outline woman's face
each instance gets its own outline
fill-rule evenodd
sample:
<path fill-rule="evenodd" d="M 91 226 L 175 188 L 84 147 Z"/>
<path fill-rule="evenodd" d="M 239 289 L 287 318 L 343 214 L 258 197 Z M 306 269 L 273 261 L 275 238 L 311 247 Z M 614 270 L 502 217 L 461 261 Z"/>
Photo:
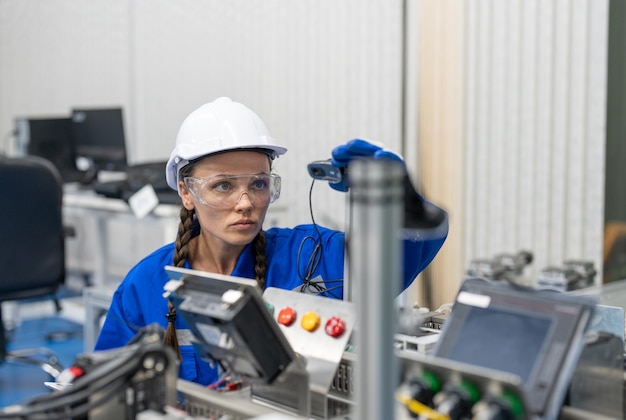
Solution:
<path fill-rule="evenodd" d="M 208 200 L 208 204 L 201 203 L 201 197 L 195 197 L 184 185 L 180 186 L 183 204 L 188 210 L 195 209 L 201 228 L 202 234 L 208 236 L 209 241 L 216 240 L 228 245 L 240 246 L 250 243 L 262 228 L 263 223 L 269 204 L 255 198 L 254 188 L 258 186 L 252 177 L 235 177 L 239 175 L 269 175 L 271 168 L 267 154 L 251 151 L 233 151 L 209 156 L 196 163 L 191 177 L 212 181 L 203 184 L 203 193 L 199 194 L 196 188 L 196 196 L 200 195 Z M 226 199 L 230 190 L 234 191 L 230 198 Z M 216 200 L 215 205 L 211 205 L 211 200 Z"/>

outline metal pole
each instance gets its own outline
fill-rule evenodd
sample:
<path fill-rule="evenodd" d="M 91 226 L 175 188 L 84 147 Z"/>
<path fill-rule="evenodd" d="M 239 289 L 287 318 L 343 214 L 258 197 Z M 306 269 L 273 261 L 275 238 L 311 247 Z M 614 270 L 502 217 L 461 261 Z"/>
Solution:
<path fill-rule="evenodd" d="M 357 419 L 391 419 L 395 417 L 394 393 L 398 384 L 397 360 L 393 348 L 398 319 L 394 301 L 401 288 L 402 253 L 400 231 L 403 221 L 403 183 L 404 169 L 401 163 L 393 161 L 371 160 L 356 160 L 350 166 L 350 183 L 353 215 L 351 235 L 348 243 L 350 260 L 349 265 L 353 296 L 357 305 L 358 321 L 355 333 L 357 337 L 357 363 L 355 373 L 355 410 Z"/>
<path fill-rule="evenodd" d="M 346 244 L 344 251 L 344 268 L 343 291 L 343 301 L 354 301 L 353 290 L 353 286 L 350 275 L 350 267 L 349 263 L 350 259 L 349 250 L 349 244 L 352 233 L 352 221 L 353 217 L 352 206 L 352 192 L 350 189 L 346 194 L 345 227 L 344 231 Z"/>

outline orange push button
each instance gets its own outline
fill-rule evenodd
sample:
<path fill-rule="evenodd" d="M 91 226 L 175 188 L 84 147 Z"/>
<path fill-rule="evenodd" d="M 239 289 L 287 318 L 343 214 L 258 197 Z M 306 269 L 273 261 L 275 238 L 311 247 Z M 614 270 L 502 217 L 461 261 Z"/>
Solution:
<path fill-rule="evenodd" d="M 311 332 L 317 329 L 320 323 L 320 318 L 318 314 L 314 312 L 308 312 L 303 315 L 301 323 L 302 327 L 306 330 Z"/>
<path fill-rule="evenodd" d="M 294 309 L 290 307 L 286 307 L 281 309 L 278 315 L 277 321 L 281 324 L 286 325 L 284 326 L 289 326 L 295 321 L 296 317 L 296 313 Z"/>
<path fill-rule="evenodd" d="M 331 317 L 327 322 L 325 328 L 326 333 L 330 336 L 334 338 L 341 336 L 345 330 L 345 322 L 338 317 Z"/>

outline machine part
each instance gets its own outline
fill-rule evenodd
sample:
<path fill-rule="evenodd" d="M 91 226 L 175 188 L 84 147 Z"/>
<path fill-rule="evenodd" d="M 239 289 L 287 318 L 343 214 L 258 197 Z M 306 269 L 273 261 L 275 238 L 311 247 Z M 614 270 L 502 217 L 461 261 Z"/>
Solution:
<path fill-rule="evenodd" d="M 307 169 L 309 174 L 313 179 L 320 180 L 325 180 L 331 183 L 338 183 L 342 181 L 345 168 L 339 168 L 333 165 L 332 164 L 330 159 L 325 160 L 320 160 L 311 162 L 307 165 Z"/>
<path fill-rule="evenodd" d="M 550 289 L 563 292 L 579 289 L 582 278 L 579 272 L 569 267 L 547 267 L 539 273 L 537 281 L 538 288 L 543 289 Z"/>
<path fill-rule="evenodd" d="M 325 326 L 325 330 L 328 335 L 335 338 L 340 337 L 344 333 L 345 329 L 345 323 L 340 317 L 332 316 L 327 322 Z"/>
<path fill-rule="evenodd" d="M 162 343 L 163 331 L 159 326 L 148 326 L 141 330 L 138 334 L 127 346 L 107 351 L 81 354 L 73 364 L 85 373 L 63 389 L 36 397 L 24 404 L 0 409 L 0 418 L 6 419 L 27 418 L 31 419 L 56 418 L 88 418 L 92 420 L 122 419 L 127 420 L 134 420 L 138 413 L 149 410 L 163 412 L 166 405 L 176 406 L 176 379 L 178 368 L 173 350 Z"/>
<path fill-rule="evenodd" d="M 533 255 L 531 252 L 522 250 L 515 254 L 500 254 L 495 257 L 495 261 L 499 262 L 502 267 L 504 267 L 505 271 L 514 275 L 514 276 L 518 276 L 522 274 L 525 267 L 532 263 L 533 259 Z"/>
<path fill-rule="evenodd" d="M 398 332 L 405 335 L 410 335 L 417 336 L 425 334 L 422 329 L 426 327 L 430 328 L 429 324 L 430 324 L 432 316 L 436 312 L 422 312 L 418 309 L 412 308 L 404 308 L 400 310 L 398 322 L 399 322 Z"/>
<path fill-rule="evenodd" d="M 574 408 L 596 413 L 614 418 L 623 418 L 624 346 L 623 341 L 618 337 L 607 332 L 590 331 L 585 338 L 585 345 L 572 378 L 567 400 L 567 405 Z"/>
<path fill-rule="evenodd" d="M 434 396 L 440 392 L 442 385 L 438 377 L 429 371 L 425 371 L 419 376 L 408 379 L 408 388 L 409 396 L 413 399 L 432 408 L 435 404 L 434 401 Z"/>
<path fill-rule="evenodd" d="M 434 356 L 510 373 L 520 378 L 528 409 L 533 415 L 548 418 L 556 418 L 561 408 L 578 359 L 583 349 L 585 333 L 596 305 L 591 299 L 574 297 L 563 294 L 518 287 L 505 283 L 493 283 L 470 279 L 463 283 L 440 335 Z"/>
<path fill-rule="evenodd" d="M 340 363 L 334 376 L 329 391 L 329 396 L 333 396 L 343 400 L 352 400 L 354 396 L 354 380 L 355 382 L 354 374 L 356 355 L 350 352 L 344 353 Z"/>
<path fill-rule="evenodd" d="M 436 332 L 426 332 L 422 335 L 418 336 L 412 336 L 400 334 L 395 334 L 395 348 L 399 350 L 415 351 L 424 354 L 431 354 L 434 350 L 437 341 L 439 336 L 438 331 Z"/>
<path fill-rule="evenodd" d="M 253 280 L 168 266 L 165 270 L 176 285 L 167 296 L 176 308 L 178 316 L 183 318 L 198 341 L 195 346 L 201 356 L 217 361 L 225 368 L 243 376 L 265 382 L 272 383 L 296 359 L 296 355 L 267 309 L 266 305 L 261 296 L 257 283 Z M 238 295 L 237 299 L 223 300 L 224 295 Z"/>
<path fill-rule="evenodd" d="M 564 267 L 570 268 L 579 273 L 581 279 L 579 287 L 581 288 L 588 287 L 594 285 L 597 272 L 594 267 L 593 261 L 579 260 L 568 260 L 564 262 Z"/>
<path fill-rule="evenodd" d="M 276 414 L 277 411 L 267 406 L 258 404 L 252 401 L 249 388 L 230 394 L 226 397 L 221 393 L 209 390 L 204 386 L 188 381 L 179 379 L 177 383 L 176 388 L 181 398 L 181 408 L 184 409 L 187 415 L 184 419 L 188 420 L 190 415 L 193 418 L 242 420 L 268 414 Z"/>
<path fill-rule="evenodd" d="M 531 252 L 527 251 L 520 251 L 514 254 L 510 254 L 504 253 L 496 255 L 493 259 L 476 259 L 471 261 L 467 273 L 468 277 L 473 277 L 491 281 L 505 281 L 518 283 L 520 277 L 523 273 L 524 268 L 530 264 L 533 260 L 533 256 Z"/>
<path fill-rule="evenodd" d="M 280 310 L 280 311 L 277 318 L 277 322 L 286 326 L 290 326 L 295 321 L 296 317 L 296 312 L 293 308 L 289 307 L 285 307 Z"/>
<path fill-rule="evenodd" d="M 320 318 L 318 314 L 314 312 L 310 311 L 304 314 L 302 318 L 301 324 L 303 329 L 310 332 L 314 332 L 318 328 L 320 324 Z"/>
<path fill-rule="evenodd" d="M 347 383 L 352 381 L 352 363 L 349 369 L 342 370 L 346 355 L 345 350 L 353 333 L 357 317 L 355 303 L 270 287 L 263 292 L 264 300 L 279 308 L 290 307 L 297 313 L 305 314 L 310 313 L 320 320 L 320 325 L 325 324 L 332 319 L 342 322 L 345 329 L 342 334 L 335 336 L 328 334 L 325 328 L 317 328 L 311 331 L 307 330 L 299 321 L 288 326 L 283 324 L 277 324 L 296 353 L 306 360 L 306 370 L 309 376 L 308 380 L 311 399 L 311 414 L 318 418 L 327 418 L 339 415 L 347 411 L 347 407 L 352 405 L 353 394 L 333 393 L 331 389 L 335 381 L 339 388 L 343 389 L 348 387 Z M 283 396 L 278 394 L 275 399 L 280 402 Z M 344 380 L 336 381 L 343 373 Z"/>
<path fill-rule="evenodd" d="M 436 411 L 446 416 L 452 420 L 462 420 L 471 418 L 472 408 L 477 401 L 481 399 L 481 393 L 477 386 L 468 380 L 463 380 L 456 384 L 447 384 L 445 389 L 438 393 L 433 398 L 433 404 Z"/>
<path fill-rule="evenodd" d="M 166 179 L 169 186 L 174 190 L 178 190 L 178 174 L 180 169 L 194 159 L 214 153 L 240 149 L 258 149 L 267 150 L 272 158 L 284 154 L 287 149 L 277 144 L 275 140 L 271 137 L 265 125 L 258 115 L 241 103 L 235 102 L 228 98 L 223 97 L 201 106 L 186 117 L 178 131 L 175 147 L 171 154 L 166 167 Z"/>
<path fill-rule="evenodd" d="M 496 281 L 501 279 L 505 272 L 505 268 L 501 262 L 493 260 L 485 259 L 477 259 L 471 261 L 469 269 L 467 270 L 467 274 L 472 277 L 475 277 L 492 281 Z"/>
<path fill-rule="evenodd" d="M 487 398 L 477 403 L 472 407 L 471 414 L 473 420 L 515 420 L 519 417 L 523 408 L 516 402 L 517 398 L 514 396 L 508 396 L 506 394 L 499 398 Z"/>
<path fill-rule="evenodd" d="M 522 382 L 518 376 L 504 372 L 434 356 L 427 356 L 416 352 L 402 351 L 396 351 L 402 372 L 401 385 L 398 389 L 399 394 L 409 397 L 415 378 L 421 378 L 428 381 L 426 386 L 434 390 L 441 389 L 433 397 L 433 405 L 435 413 L 441 419 L 447 418 L 451 419 L 472 418 L 471 412 L 474 407 L 479 407 L 497 401 L 515 413 L 515 420 L 528 420 L 534 418 L 527 408 L 527 402 L 522 387 Z"/>
<path fill-rule="evenodd" d="M 434 315 L 431 320 L 432 326 L 431 328 L 438 330 L 440 330 L 443 328 L 445 320 L 448 318 L 448 314 L 437 314 L 439 315 Z"/>
<path fill-rule="evenodd" d="M 403 209 L 405 169 L 403 163 L 387 160 L 356 159 L 349 167 L 350 173 L 351 202 L 353 209 L 353 228 L 348 238 L 349 252 L 349 268 L 360 327 L 357 333 L 357 374 L 359 379 L 356 383 L 355 418 L 364 419 L 392 418 L 396 407 L 394 403 L 394 391 L 397 384 L 397 361 L 393 354 L 393 343 L 397 317 L 394 301 L 400 290 L 401 281 L 400 272 L 402 266 L 400 229 L 403 224 Z"/>

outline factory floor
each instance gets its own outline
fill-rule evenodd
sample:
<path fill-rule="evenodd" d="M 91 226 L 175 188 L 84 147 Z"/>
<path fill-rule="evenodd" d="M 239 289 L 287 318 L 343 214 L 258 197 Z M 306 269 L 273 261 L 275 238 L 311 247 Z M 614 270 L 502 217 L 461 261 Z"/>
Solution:
<path fill-rule="evenodd" d="M 56 307 L 53 300 L 47 299 L 2 303 L 2 313 L 6 331 L 7 346 L 9 353 L 13 350 L 45 348 L 53 352 L 63 368 L 71 366 L 77 355 L 84 351 L 83 339 L 84 309 L 80 290 L 68 282 L 57 293 L 60 311 Z M 35 397 L 52 391 L 44 383 L 53 380 L 52 376 L 44 371 L 40 366 L 7 360 L 0 362 L 0 407 L 23 403 Z M 43 356 L 35 356 L 39 359 L 46 360 Z"/>

